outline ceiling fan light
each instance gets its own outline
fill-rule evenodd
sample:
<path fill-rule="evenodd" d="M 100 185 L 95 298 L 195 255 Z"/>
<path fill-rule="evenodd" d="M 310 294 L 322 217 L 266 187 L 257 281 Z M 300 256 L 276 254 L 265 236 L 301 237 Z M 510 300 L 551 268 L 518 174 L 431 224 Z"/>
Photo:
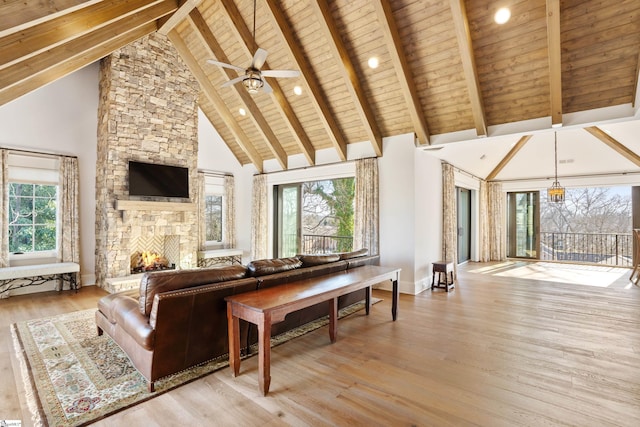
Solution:
<path fill-rule="evenodd" d="M 253 70 L 249 70 L 246 74 L 246 76 L 243 83 L 249 93 L 257 93 L 264 85 L 260 72 Z"/>

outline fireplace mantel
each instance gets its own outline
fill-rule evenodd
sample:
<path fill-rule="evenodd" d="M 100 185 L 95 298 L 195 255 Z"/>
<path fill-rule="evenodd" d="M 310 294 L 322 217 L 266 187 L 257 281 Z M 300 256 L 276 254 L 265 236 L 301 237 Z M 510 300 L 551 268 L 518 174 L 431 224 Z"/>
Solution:
<path fill-rule="evenodd" d="M 149 201 L 123 200 L 117 199 L 115 203 L 115 209 L 121 211 L 156 211 L 175 212 L 196 211 L 196 204 L 189 202 L 171 202 Z"/>

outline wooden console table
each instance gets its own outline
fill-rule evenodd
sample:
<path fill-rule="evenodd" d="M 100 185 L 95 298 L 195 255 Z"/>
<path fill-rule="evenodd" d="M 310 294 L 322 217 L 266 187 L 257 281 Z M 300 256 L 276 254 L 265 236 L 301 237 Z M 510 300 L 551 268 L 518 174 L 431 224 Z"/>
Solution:
<path fill-rule="evenodd" d="M 259 371 L 259 385 L 264 396 L 268 393 L 270 384 L 270 339 L 272 324 L 283 321 L 287 314 L 328 300 L 330 309 L 329 320 L 329 333 L 331 342 L 336 342 L 337 332 L 338 297 L 360 289 L 366 288 L 366 313 L 369 314 L 371 303 L 371 286 L 389 280 L 393 282 L 392 319 L 396 321 L 399 292 L 398 285 L 400 269 L 369 265 L 353 269 L 289 283 L 273 287 L 226 297 L 227 307 L 229 346 L 229 363 L 234 377 L 238 376 L 240 367 L 240 351 L 239 318 L 258 325 Z"/>

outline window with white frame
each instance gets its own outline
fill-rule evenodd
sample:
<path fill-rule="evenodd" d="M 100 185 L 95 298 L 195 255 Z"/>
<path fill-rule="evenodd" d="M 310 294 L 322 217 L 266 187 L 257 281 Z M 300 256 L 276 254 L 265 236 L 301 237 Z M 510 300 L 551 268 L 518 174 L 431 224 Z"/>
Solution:
<path fill-rule="evenodd" d="M 8 229 L 9 250 L 12 258 L 51 257 L 56 256 L 58 244 L 58 214 L 59 172 L 58 160 L 54 158 L 43 156 L 10 153 L 8 157 L 8 221 L 7 225 Z"/>
<path fill-rule="evenodd" d="M 223 224 L 224 218 L 223 212 L 224 194 L 224 182 L 223 178 L 205 175 L 205 228 L 206 244 L 210 246 L 216 244 L 220 244 L 224 242 Z"/>

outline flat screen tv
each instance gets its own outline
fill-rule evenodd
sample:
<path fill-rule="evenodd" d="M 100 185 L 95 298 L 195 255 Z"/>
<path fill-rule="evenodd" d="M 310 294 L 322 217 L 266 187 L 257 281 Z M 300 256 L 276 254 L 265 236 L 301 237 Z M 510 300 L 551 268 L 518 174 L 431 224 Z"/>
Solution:
<path fill-rule="evenodd" d="M 129 196 L 146 197 L 183 198 L 189 198 L 189 174 L 188 168 L 157 164 L 146 163 L 134 161 L 129 161 Z"/>

